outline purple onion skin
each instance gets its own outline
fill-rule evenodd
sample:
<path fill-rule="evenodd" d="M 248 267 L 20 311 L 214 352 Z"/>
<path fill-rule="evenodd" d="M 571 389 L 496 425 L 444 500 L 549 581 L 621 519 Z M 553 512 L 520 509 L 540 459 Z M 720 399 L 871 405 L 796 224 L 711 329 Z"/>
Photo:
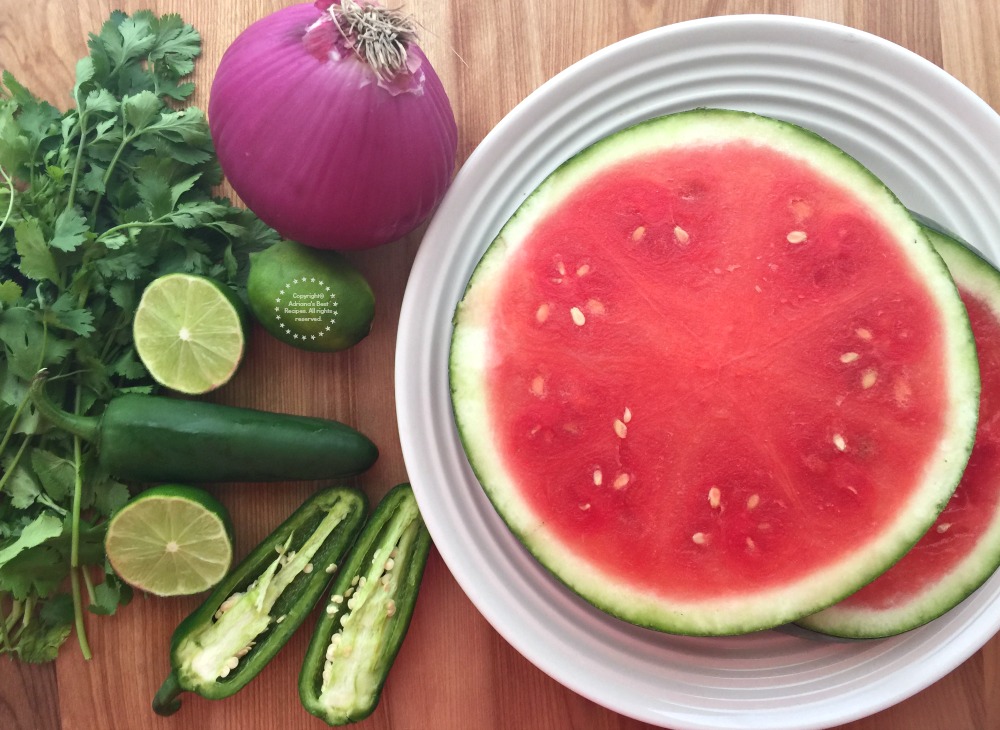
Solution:
<path fill-rule="evenodd" d="M 249 26 L 225 52 L 212 85 L 208 110 L 210 128 L 222 170 L 234 190 L 251 211 L 282 236 L 316 248 L 347 250 L 369 248 L 398 240 L 422 224 L 442 198 L 453 176 L 457 144 L 457 126 L 445 89 L 421 50 L 414 44 L 408 50 L 418 58 L 425 77 L 422 94 L 404 93 L 394 95 L 376 85 L 372 72 L 354 56 L 337 61 L 312 54 L 302 42 L 306 31 L 322 14 L 311 2 L 283 8 Z"/>

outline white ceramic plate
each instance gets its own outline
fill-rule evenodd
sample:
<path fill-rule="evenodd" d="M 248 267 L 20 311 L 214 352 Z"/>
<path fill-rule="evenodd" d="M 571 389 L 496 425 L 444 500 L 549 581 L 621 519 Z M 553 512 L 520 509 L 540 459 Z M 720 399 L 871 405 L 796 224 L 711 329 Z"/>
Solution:
<path fill-rule="evenodd" d="M 567 687 L 617 712 L 678 730 L 825 728 L 874 713 L 916 693 L 958 666 L 1000 629 L 1000 574 L 948 615 L 902 636 L 878 641 L 838 642 L 787 629 L 741 637 L 704 639 L 671 636 L 633 627 L 603 614 L 565 590 L 516 541 L 490 505 L 468 465 L 452 418 L 447 371 L 452 313 L 481 254 L 525 196 L 558 164 L 599 138 L 646 118 L 699 106 L 745 109 L 799 123 L 838 143 L 882 178 L 909 206 L 938 220 L 997 259 L 1000 241 L 1000 117 L 969 90 L 933 64 L 883 39 L 838 25 L 792 17 L 745 15 L 691 21 L 653 30 L 612 45 L 570 67 L 525 99 L 489 134 L 464 165 L 425 235 L 405 293 L 397 345 L 396 382 L 399 429 L 408 473 L 437 548 L 465 592 L 493 626 L 529 660 Z"/>

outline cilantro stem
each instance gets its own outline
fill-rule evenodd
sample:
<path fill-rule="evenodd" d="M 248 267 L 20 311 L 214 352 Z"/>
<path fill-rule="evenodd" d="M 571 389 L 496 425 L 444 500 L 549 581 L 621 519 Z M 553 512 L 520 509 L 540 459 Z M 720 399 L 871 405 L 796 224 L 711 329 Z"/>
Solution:
<path fill-rule="evenodd" d="M 123 135 L 123 139 L 114 153 L 102 178 L 102 184 L 106 187 L 110 180 L 114 170 L 122 154 L 126 148 L 138 135 Z M 92 225 L 96 225 L 96 219 L 101 200 L 103 199 L 103 195 L 95 195 L 95 199 L 91 210 L 90 219 Z M 123 125 L 124 128 L 124 111 L 122 111 Z"/>
<path fill-rule="evenodd" d="M 25 452 L 31 437 L 26 436 L 19 448 L 10 464 L 7 467 L 2 477 L 0 477 L 0 492 L 2 492 L 8 480 L 15 471 L 20 460 Z"/>
<path fill-rule="evenodd" d="M 85 660 L 90 660 L 92 656 L 86 634 L 82 606 L 82 599 L 80 587 L 79 573 L 79 569 L 73 568 L 70 572 L 71 584 L 74 608 L 74 624 L 80 648 L 83 656 Z"/>
<path fill-rule="evenodd" d="M 7 595 L 3 593 L 0 597 L 0 641 L 2 641 L 4 653 L 9 653 L 13 652 L 13 647 L 10 642 L 10 638 L 8 628 L 8 621 L 11 619 L 4 613 L 3 600 Z M 11 616 L 16 620 L 15 614 L 19 605 L 17 601 L 12 601 L 13 605 L 11 611 Z"/>
<path fill-rule="evenodd" d="M 21 416 L 30 399 L 27 392 L 19 403 L 6 430 L 2 439 L 0 439 L 0 456 L 4 453 L 14 433 Z M 2 485 L 6 478 L 6 473 L 5 478 L 0 481 L 0 489 L 2 489 Z"/>
<path fill-rule="evenodd" d="M 86 567 L 84 566 L 79 569 L 82 574 L 90 605 L 96 604 L 96 598 L 95 589 L 92 577 Z"/>
<path fill-rule="evenodd" d="M 124 230 L 147 228 L 168 227 L 174 224 L 170 219 L 168 214 L 149 221 L 143 222 L 139 221 L 135 222 L 123 223 L 109 228 L 98 236 L 97 241 L 100 242 L 111 234 Z"/>
<path fill-rule="evenodd" d="M 82 491 L 82 451 L 81 440 L 78 435 L 74 435 L 73 440 L 74 462 L 74 490 L 72 507 L 71 530 L 71 568 L 70 572 L 75 626 L 81 651 L 85 659 L 90 660 L 92 655 L 87 638 L 83 617 L 82 597 L 80 589 L 79 568 L 80 518 L 81 513 Z M 75 413 L 79 415 L 81 407 L 81 390 L 78 386 L 75 393 Z"/>
<path fill-rule="evenodd" d="M 65 517 L 69 514 L 67 510 L 61 507 L 44 494 L 39 494 L 35 499 L 35 501 L 44 505 L 56 512 L 61 516 Z"/>
<path fill-rule="evenodd" d="M 9 199 L 7 209 L 2 219 L 0 219 L 0 232 L 6 226 L 11 216 L 13 209 L 15 194 L 15 190 L 12 178 L 8 174 L 0 165 L 0 173 L 9 191 Z"/>
<path fill-rule="evenodd" d="M 86 128 L 87 115 L 82 103 L 77 94 L 75 100 L 77 104 L 78 116 L 80 128 L 80 141 L 76 151 L 76 156 L 73 168 L 65 209 L 72 210 L 74 206 L 77 186 L 82 165 L 83 156 L 86 145 L 87 126 Z"/>

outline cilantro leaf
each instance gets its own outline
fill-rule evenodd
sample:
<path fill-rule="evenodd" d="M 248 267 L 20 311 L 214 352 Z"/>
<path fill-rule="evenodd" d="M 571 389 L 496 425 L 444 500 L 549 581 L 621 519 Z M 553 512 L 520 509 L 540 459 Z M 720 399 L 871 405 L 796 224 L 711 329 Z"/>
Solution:
<path fill-rule="evenodd" d="M 0 280 L 0 306 L 9 306 L 15 304 L 21 298 L 23 291 L 19 284 L 13 281 L 7 280 L 6 281 Z"/>
<path fill-rule="evenodd" d="M 0 550 L 0 570 L 22 553 L 62 534 L 63 524 L 61 520 L 50 514 L 41 514 L 24 528 L 19 537 L 10 544 Z"/>
<path fill-rule="evenodd" d="M 5 356 L 11 373 L 28 382 L 40 368 L 59 364 L 69 354 L 73 344 L 54 337 L 49 338 L 38 312 L 27 307 L 19 306 L 0 311 L 0 352 Z"/>
<path fill-rule="evenodd" d="M 72 632 L 72 622 L 64 622 L 56 624 L 50 624 L 46 622 L 39 622 L 35 624 L 29 624 L 24 631 L 19 639 L 16 651 L 21 660 L 30 663 L 41 663 L 53 661 L 57 658 L 59 649 Z"/>
<path fill-rule="evenodd" d="M 31 453 L 30 462 L 46 494 L 53 500 L 57 502 L 64 500 L 72 495 L 74 487 L 75 475 L 75 466 L 73 461 L 59 456 L 49 451 L 35 448 Z"/>
<path fill-rule="evenodd" d="M 74 251 L 86 240 L 89 228 L 83 216 L 77 209 L 64 209 L 55 219 L 55 228 L 52 239 L 49 243 L 50 246 L 66 252 Z"/>
<path fill-rule="evenodd" d="M 69 331 L 81 337 L 87 337 L 95 331 L 94 322 L 94 315 L 91 310 L 78 307 L 75 298 L 68 293 L 64 293 L 45 311 L 45 321 L 54 327 Z"/>
<path fill-rule="evenodd" d="M 162 109 L 162 103 L 155 93 L 149 90 L 143 90 L 137 94 L 125 97 L 122 102 L 122 109 L 126 122 L 136 130 L 141 131 L 151 124 L 159 115 Z"/>
<path fill-rule="evenodd" d="M 38 220 L 33 218 L 20 221 L 15 227 L 15 243 L 17 252 L 20 257 L 20 269 L 22 274 L 32 279 L 57 283 L 59 279 L 59 269 L 51 251 L 46 242 Z"/>
<path fill-rule="evenodd" d="M 4 472 L 8 475 L 4 490 L 10 497 L 10 504 L 17 509 L 23 510 L 29 508 L 41 494 L 40 487 L 28 471 L 21 466 L 13 464 L 11 459 L 4 464 Z"/>

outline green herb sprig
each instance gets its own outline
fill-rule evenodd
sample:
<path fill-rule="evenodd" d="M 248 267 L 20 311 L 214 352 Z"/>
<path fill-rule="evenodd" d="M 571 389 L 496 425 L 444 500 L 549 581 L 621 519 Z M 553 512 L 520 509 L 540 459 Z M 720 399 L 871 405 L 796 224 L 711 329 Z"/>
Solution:
<path fill-rule="evenodd" d="M 34 662 L 53 660 L 74 626 L 85 658 L 91 654 L 84 629 L 84 611 L 109 615 L 131 598 L 130 589 L 114 575 L 103 551 L 104 524 L 129 498 L 130 488 L 102 471 L 88 446 L 68 434 L 45 427 L 28 403 L 27 386 L 41 367 L 53 372 L 52 395 L 76 413 L 98 413 L 119 392 L 153 390 L 154 384 L 135 353 L 130 322 L 142 290 L 156 276 L 179 271 L 211 276 L 243 294 L 248 254 L 276 242 L 277 235 L 247 211 L 214 194 L 222 179 L 203 112 L 185 103 L 195 88 L 187 78 L 202 47 L 198 32 L 176 15 L 156 16 L 144 10 L 130 16 L 118 11 L 88 40 L 89 54 L 77 63 L 70 110 L 64 112 L 37 98 L 6 71 L 0 79 L 0 484 L 0 652 Z"/>

